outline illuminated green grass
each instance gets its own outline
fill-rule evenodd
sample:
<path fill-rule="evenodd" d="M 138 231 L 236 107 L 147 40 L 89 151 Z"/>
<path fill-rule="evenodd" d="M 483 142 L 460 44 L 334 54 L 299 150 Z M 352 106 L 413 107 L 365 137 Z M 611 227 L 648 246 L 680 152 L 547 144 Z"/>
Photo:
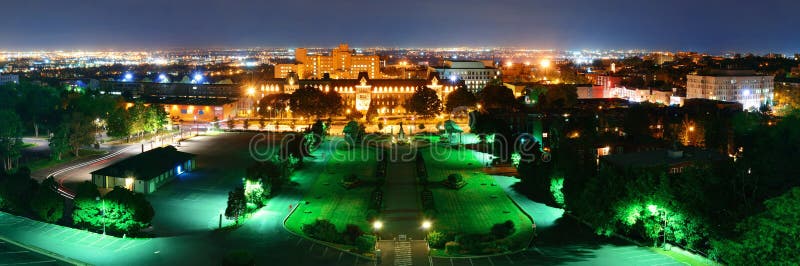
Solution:
<path fill-rule="evenodd" d="M 481 164 L 473 151 L 448 149 L 443 153 L 433 156 L 431 149 L 422 151 L 431 184 L 429 188 L 433 193 L 437 214 L 432 230 L 443 232 L 453 232 L 463 234 L 484 234 L 489 233 L 493 225 L 510 220 L 514 222 L 516 231 L 510 238 L 518 249 L 521 245 L 527 245 L 533 233 L 532 228 L 532 221 L 506 195 L 503 189 L 495 184 L 494 178 L 481 172 Z M 462 175 L 468 184 L 459 190 L 453 190 L 434 183 L 446 180 L 447 176 L 455 173 Z"/>
<path fill-rule="evenodd" d="M 371 149 L 356 148 L 352 150 L 337 149 L 328 162 L 323 172 L 304 197 L 308 204 L 302 203 L 286 222 L 287 229 L 302 235 L 302 225 L 312 223 L 317 219 L 327 219 L 335 225 L 339 231 L 343 231 L 347 224 L 355 224 L 365 231 L 369 231 L 369 224 L 367 220 L 366 211 L 368 207 L 370 194 L 374 187 L 373 183 L 376 166 L 376 152 Z M 354 173 L 363 182 L 361 186 L 347 190 L 339 184 L 341 178 Z"/>

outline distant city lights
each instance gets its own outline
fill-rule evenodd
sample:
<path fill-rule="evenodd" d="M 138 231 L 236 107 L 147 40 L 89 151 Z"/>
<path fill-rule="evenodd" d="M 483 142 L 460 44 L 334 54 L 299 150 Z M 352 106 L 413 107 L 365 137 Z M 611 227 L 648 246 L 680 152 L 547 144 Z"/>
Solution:
<path fill-rule="evenodd" d="M 133 81 L 133 74 L 131 73 L 125 73 L 123 77 L 123 81 L 128 82 Z"/>

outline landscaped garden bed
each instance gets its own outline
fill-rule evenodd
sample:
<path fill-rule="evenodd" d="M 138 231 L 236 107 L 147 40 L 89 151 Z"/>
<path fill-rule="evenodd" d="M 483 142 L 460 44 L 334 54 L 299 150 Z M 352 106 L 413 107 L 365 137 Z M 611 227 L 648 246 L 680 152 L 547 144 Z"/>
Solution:
<path fill-rule="evenodd" d="M 466 150 L 448 149 L 444 154 L 438 149 L 436 156 L 428 149 L 421 152 L 426 168 L 429 185 L 419 188 L 424 199 L 427 190 L 431 191 L 427 197 L 432 198 L 430 205 L 435 205 L 436 212 L 429 237 L 432 256 L 467 256 L 497 254 L 526 248 L 534 235 L 531 219 L 508 198 L 502 188 L 495 185 L 492 177 L 481 172 L 481 164 L 475 155 L 475 151 Z"/>

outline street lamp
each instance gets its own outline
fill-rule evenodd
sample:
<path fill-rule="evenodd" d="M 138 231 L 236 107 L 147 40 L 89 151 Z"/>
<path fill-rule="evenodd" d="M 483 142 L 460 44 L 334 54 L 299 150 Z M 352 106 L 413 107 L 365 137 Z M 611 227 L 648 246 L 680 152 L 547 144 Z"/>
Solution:
<path fill-rule="evenodd" d="M 106 214 L 106 210 L 104 202 L 105 202 L 103 198 L 101 205 L 102 203 L 102 213 L 103 231 L 103 235 L 106 235 L 106 218 L 105 220 Z M 101 200 L 99 196 L 97 198 L 96 196 L 96 201 L 100 201 Z"/>
<path fill-rule="evenodd" d="M 666 237 L 667 219 L 667 215 L 666 210 L 662 209 L 661 212 L 663 216 L 662 217 L 664 224 L 662 228 L 663 234 L 662 248 L 666 251 Z M 652 204 L 647 207 L 649 211 L 650 211 L 652 215 L 657 215 L 659 211 L 658 206 Z"/>
<path fill-rule="evenodd" d="M 432 223 L 430 221 L 426 220 L 425 219 L 422 223 L 422 229 L 427 230 L 428 230 L 432 227 Z"/>

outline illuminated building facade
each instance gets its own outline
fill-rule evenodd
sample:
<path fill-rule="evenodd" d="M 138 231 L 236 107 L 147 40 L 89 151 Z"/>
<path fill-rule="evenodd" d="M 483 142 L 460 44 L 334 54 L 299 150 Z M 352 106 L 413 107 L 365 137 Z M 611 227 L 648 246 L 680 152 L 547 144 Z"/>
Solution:
<path fill-rule="evenodd" d="M 381 78 L 380 65 L 380 58 L 376 55 L 366 55 L 356 54 L 350 49 L 348 45 L 344 43 L 333 49 L 328 55 L 316 54 L 308 54 L 308 50 L 304 48 L 299 48 L 295 49 L 295 63 L 276 64 L 275 69 L 275 78 L 286 78 L 292 72 L 297 73 L 300 79 L 323 78 L 326 74 L 333 79 L 353 79 L 357 77 L 359 73 L 366 72 L 370 77 L 377 78 Z"/>
<path fill-rule="evenodd" d="M 2 85 L 8 83 L 12 83 L 16 84 L 19 83 L 19 76 L 17 75 L 0 75 L 0 85 Z"/>
<path fill-rule="evenodd" d="M 500 75 L 500 71 L 493 67 L 485 65 L 482 61 L 460 61 L 446 60 L 443 66 L 432 67 L 428 68 L 430 72 L 437 72 L 439 76 L 452 82 L 459 80 L 463 80 L 467 87 L 471 92 L 476 93 L 484 88 L 490 80 L 498 78 Z"/>
<path fill-rule="evenodd" d="M 758 75 L 753 71 L 749 71 L 725 70 L 726 71 L 713 71 L 707 74 L 693 74 L 687 75 L 687 99 L 695 98 L 716 100 L 738 102 L 742 104 L 745 109 L 757 108 L 764 104 L 769 104 L 773 102 L 774 84 L 774 76 Z"/>
<path fill-rule="evenodd" d="M 457 84 L 448 80 L 440 80 L 438 75 L 432 74 L 426 79 L 371 79 L 367 72 L 362 72 L 352 79 L 297 79 L 297 75 L 290 75 L 286 78 L 279 78 L 265 81 L 261 85 L 256 87 L 256 93 L 255 98 L 260 98 L 268 94 L 277 93 L 291 93 L 298 88 L 307 87 L 317 88 L 324 92 L 334 90 L 341 95 L 346 109 L 366 113 L 371 106 L 381 114 L 403 114 L 407 112 L 401 105 L 420 87 L 427 87 L 436 91 L 440 98 L 444 100 L 446 95 L 457 88 Z"/>

